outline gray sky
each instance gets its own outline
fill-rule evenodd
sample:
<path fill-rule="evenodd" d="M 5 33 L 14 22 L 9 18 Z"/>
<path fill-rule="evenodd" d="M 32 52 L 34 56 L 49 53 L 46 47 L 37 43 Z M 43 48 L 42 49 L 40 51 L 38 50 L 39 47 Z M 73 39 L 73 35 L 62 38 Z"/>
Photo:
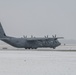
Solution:
<path fill-rule="evenodd" d="M 21 36 L 26 35 L 30 36 L 31 35 L 38 36 L 42 36 L 47 35 L 51 36 L 55 34 L 57 34 L 57 36 L 62 36 L 66 39 L 76 39 L 76 0 L 0 0 L 0 20 L 4 28 L 7 35 L 20 37 Z"/>

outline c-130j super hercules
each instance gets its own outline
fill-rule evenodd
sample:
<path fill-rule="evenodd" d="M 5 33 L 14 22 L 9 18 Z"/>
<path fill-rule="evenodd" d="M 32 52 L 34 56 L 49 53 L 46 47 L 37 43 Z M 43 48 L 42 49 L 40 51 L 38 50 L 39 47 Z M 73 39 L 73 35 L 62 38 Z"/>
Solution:
<path fill-rule="evenodd" d="M 0 40 L 1 40 L 15 47 L 20 48 L 31 49 L 44 48 L 53 48 L 54 49 L 58 46 L 62 44 L 57 40 L 60 38 L 64 38 L 62 37 L 56 37 L 56 35 L 51 38 L 48 37 L 40 38 L 33 37 L 29 38 L 26 37 L 20 38 L 11 37 L 6 35 L 1 24 L 0 22 Z"/>

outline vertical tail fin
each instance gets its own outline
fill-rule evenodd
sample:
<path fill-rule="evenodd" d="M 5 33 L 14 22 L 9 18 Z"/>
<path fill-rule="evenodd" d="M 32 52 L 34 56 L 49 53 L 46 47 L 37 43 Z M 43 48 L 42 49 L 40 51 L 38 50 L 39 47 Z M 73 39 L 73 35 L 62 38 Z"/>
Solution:
<path fill-rule="evenodd" d="M 0 38 L 2 38 L 6 37 L 6 35 L 0 22 Z"/>

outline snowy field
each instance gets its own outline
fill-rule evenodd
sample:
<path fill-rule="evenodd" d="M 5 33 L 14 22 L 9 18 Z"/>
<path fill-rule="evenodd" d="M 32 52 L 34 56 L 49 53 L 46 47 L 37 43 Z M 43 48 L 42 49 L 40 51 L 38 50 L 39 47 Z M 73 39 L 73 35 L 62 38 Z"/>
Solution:
<path fill-rule="evenodd" d="M 0 49 L 0 75 L 76 75 L 76 51 L 58 51 L 56 51 L 61 49 L 64 50 L 70 50 L 74 49 L 75 50 L 76 48 L 76 46 L 72 47 L 74 46 L 62 46 L 58 47 L 54 52 L 52 49 L 39 49 L 35 51 L 36 50 L 28 50 L 20 49 L 22 50 L 18 49 L 20 50 L 12 49 L 6 50 Z M 46 51 L 47 50 L 49 51 Z M 50 51 L 51 50 L 53 51 Z"/>

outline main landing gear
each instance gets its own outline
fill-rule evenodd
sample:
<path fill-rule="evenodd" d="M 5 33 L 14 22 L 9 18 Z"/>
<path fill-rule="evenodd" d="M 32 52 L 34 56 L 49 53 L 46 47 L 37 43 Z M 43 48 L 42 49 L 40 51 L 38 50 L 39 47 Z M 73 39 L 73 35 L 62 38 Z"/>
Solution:
<path fill-rule="evenodd" d="M 24 48 L 27 49 L 38 49 L 36 48 L 32 48 L 28 47 L 30 48 Z"/>

